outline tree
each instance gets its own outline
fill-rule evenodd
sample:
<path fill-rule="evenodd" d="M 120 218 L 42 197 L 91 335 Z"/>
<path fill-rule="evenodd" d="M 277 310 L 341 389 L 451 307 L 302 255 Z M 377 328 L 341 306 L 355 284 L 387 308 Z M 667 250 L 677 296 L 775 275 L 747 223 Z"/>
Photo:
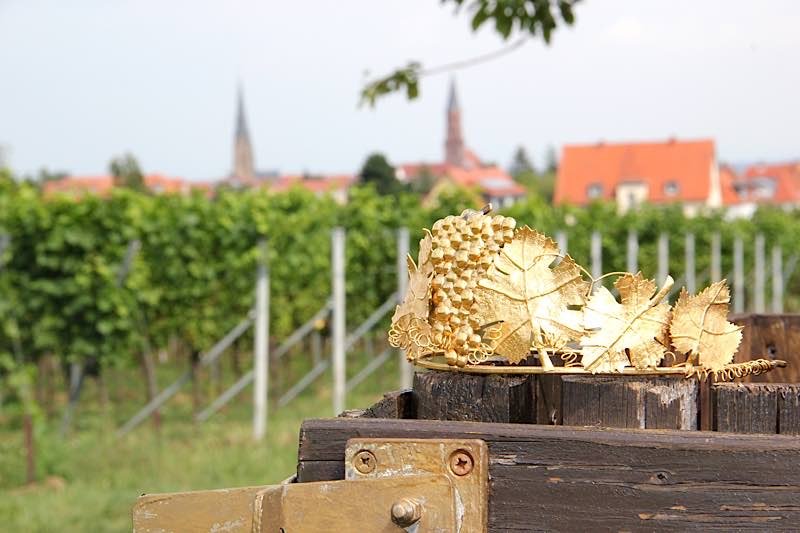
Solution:
<path fill-rule="evenodd" d="M 109 165 L 109 173 L 113 176 L 115 187 L 122 187 L 144 192 L 146 188 L 143 175 L 139 165 L 134 156 L 129 153 L 113 158 Z"/>
<path fill-rule="evenodd" d="M 550 145 L 547 149 L 545 156 L 545 168 L 547 173 L 556 173 L 558 169 L 558 158 L 556 150 L 554 146 Z"/>
<path fill-rule="evenodd" d="M 0 165 L 0 192 L 9 192 L 15 190 L 17 185 L 11 172 L 6 168 Z"/>
<path fill-rule="evenodd" d="M 395 92 L 404 91 L 409 100 L 417 98 L 419 94 L 419 81 L 421 77 L 458 69 L 489 61 L 519 48 L 531 37 L 541 36 L 545 42 L 549 45 L 552 32 L 560 25 L 571 25 L 574 21 L 573 5 L 580 0 L 441 0 L 441 4 L 455 4 L 457 14 L 466 3 L 472 12 L 471 23 L 472 30 L 476 31 L 485 24 L 493 23 L 495 31 L 506 41 L 514 35 L 521 37 L 503 49 L 478 57 L 432 68 L 424 68 L 420 62 L 413 61 L 389 74 L 367 83 L 361 93 L 361 102 L 374 106 L 379 98 Z"/>
<path fill-rule="evenodd" d="M 67 177 L 69 173 L 62 171 L 51 171 L 44 167 L 42 167 L 36 174 L 27 176 L 24 180 L 33 184 L 40 189 L 41 189 L 49 182 L 59 181 Z"/>
<path fill-rule="evenodd" d="M 540 172 L 535 169 L 525 149 L 521 146 L 515 151 L 511 166 L 509 170 L 515 181 L 525 187 L 550 204 L 553 197 L 557 166 L 555 151 L 551 145 L 546 154 L 546 168 Z"/>
<path fill-rule="evenodd" d="M 527 152 L 524 147 L 520 145 L 515 151 L 509 171 L 512 176 L 516 179 L 521 176 L 527 174 L 535 174 L 536 170 Z"/>
<path fill-rule="evenodd" d="M 376 191 L 382 195 L 396 194 L 403 188 L 402 185 L 396 177 L 395 170 L 388 162 L 385 156 L 380 153 L 374 153 L 369 156 L 365 162 L 360 172 L 359 176 L 362 183 L 369 184 L 374 184 Z"/>

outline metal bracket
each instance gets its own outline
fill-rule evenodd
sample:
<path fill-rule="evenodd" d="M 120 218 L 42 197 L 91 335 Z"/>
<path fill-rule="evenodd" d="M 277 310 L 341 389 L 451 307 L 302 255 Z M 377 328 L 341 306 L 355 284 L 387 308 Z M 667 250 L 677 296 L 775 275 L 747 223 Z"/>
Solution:
<path fill-rule="evenodd" d="M 345 455 L 345 480 L 307 483 L 285 483 L 281 485 L 226 490 L 142 496 L 134 509 L 134 532 L 157 531 L 237 531 L 257 533 L 286 533 L 328 531 L 364 531 L 424 533 L 433 532 L 481 533 L 486 531 L 488 515 L 488 451 L 485 442 L 478 440 L 352 439 L 347 444 Z"/>

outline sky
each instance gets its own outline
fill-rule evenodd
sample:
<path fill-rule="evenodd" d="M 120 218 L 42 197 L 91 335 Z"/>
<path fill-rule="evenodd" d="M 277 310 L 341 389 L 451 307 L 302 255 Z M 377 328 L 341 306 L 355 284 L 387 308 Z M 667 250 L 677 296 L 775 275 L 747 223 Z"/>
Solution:
<path fill-rule="evenodd" d="M 800 1 L 753 2 L 749 0 L 584 0 L 575 7 L 576 24 L 556 31 L 549 46 L 537 39 L 490 63 L 422 79 L 420 99 L 410 102 L 398 94 L 379 101 L 375 109 L 358 107 L 359 92 L 365 80 L 416 60 L 429 68 L 495 51 L 506 44 L 489 27 L 471 33 L 468 13 L 433 0 L 69 0 L 0 0 L 0 142 L 6 163 L 21 175 L 44 168 L 80 175 L 105 173 L 111 157 L 128 151 L 136 156 L 145 170 L 198 180 L 226 176 L 231 169 L 236 89 L 242 83 L 257 169 L 313 173 L 356 172 L 369 152 L 383 151 L 393 163 L 442 160 L 447 93 L 451 75 L 457 80 L 466 143 L 485 160 L 508 166 L 516 146 L 524 146 L 536 161 L 542 162 L 547 147 L 575 143 L 709 137 L 716 140 L 719 160 L 734 162 L 800 159 L 798 90 L 800 82 Z"/>

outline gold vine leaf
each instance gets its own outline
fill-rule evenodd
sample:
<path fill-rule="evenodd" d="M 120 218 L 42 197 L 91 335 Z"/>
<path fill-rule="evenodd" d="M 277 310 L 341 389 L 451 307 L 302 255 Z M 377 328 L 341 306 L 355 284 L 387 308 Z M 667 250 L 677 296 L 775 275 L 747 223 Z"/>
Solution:
<path fill-rule="evenodd" d="M 426 235 L 420 242 L 418 261 L 420 265 L 415 264 L 411 255 L 407 256 L 407 263 L 409 279 L 407 291 L 401 304 L 396 307 L 389 336 L 390 345 L 406 350 L 406 356 L 411 362 L 430 349 L 432 332 L 428 319 L 430 308 L 430 281 L 433 271 L 433 266 L 430 260 L 432 245 L 432 237 L 429 231 L 425 230 Z"/>
<path fill-rule="evenodd" d="M 427 320 L 429 313 L 430 291 L 430 281 L 433 271 L 433 266 L 430 260 L 432 241 L 431 234 L 426 230 L 427 235 L 420 241 L 419 267 L 410 255 L 407 258 L 407 263 L 409 279 L 407 291 L 401 304 L 396 307 L 392 322 L 396 324 L 401 317 L 408 315 Z"/>
<path fill-rule="evenodd" d="M 584 309 L 584 326 L 588 333 L 581 338 L 582 365 L 593 373 L 621 371 L 630 364 L 640 369 L 656 367 L 665 355 L 670 314 L 670 305 L 662 301 L 675 282 L 668 276 L 662 289 L 656 293 L 657 286 L 654 281 L 643 278 L 641 273 L 634 274 L 626 273 L 617 280 L 615 285 L 620 295 L 619 303 L 605 287 L 600 288 L 591 296 Z"/>
<path fill-rule="evenodd" d="M 499 251 L 484 277 L 480 280 L 474 292 L 478 322 L 483 326 L 495 323 L 501 323 L 500 332 L 490 345 L 494 353 L 505 357 L 510 363 L 518 363 L 528 357 L 532 348 L 541 352 L 555 351 L 555 347 L 577 339 L 581 332 L 581 312 L 571 307 L 584 305 L 588 283 L 582 278 L 580 268 L 569 256 L 563 257 L 555 268 L 552 264 L 560 257 L 557 245 L 546 236 L 526 226 L 517 231 L 513 240 Z"/>
<path fill-rule="evenodd" d="M 695 296 L 690 295 L 683 289 L 674 308 L 674 314 L 670 329 L 672 344 L 677 350 L 690 356 L 697 356 L 699 364 L 715 371 L 720 370 L 727 364 L 731 362 L 742 338 L 741 328 L 727 321 L 728 307 L 730 295 L 726 280 L 713 284 Z"/>

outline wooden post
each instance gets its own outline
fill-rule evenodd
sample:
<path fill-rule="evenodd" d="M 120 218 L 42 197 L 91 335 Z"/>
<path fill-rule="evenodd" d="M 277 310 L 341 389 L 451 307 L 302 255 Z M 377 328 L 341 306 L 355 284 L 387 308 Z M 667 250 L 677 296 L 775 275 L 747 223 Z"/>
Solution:
<path fill-rule="evenodd" d="M 596 279 L 602 276 L 602 237 L 600 233 L 594 230 L 591 235 L 591 271 L 592 277 Z"/>
<path fill-rule="evenodd" d="M 534 423 L 536 418 L 535 393 L 532 386 L 533 380 L 526 376 L 486 375 L 478 375 L 454 372 L 417 372 L 414 377 L 413 389 L 417 398 L 417 417 L 421 419 L 519 423 Z"/>
<path fill-rule="evenodd" d="M 759 313 L 764 313 L 766 308 L 765 303 L 765 240 L 763 234 L 757 234 L 755 238 L 754 251 L 754 312 Z"/>
<path fill-rule="evenodd" d="M 322 358 L 322 340 L 321 335 L 318 330 L 314 330 L 311 334 L 310 338 L 312 357 L 313 366 L 319 364 Z"/>
<path fill-rule="evenodd" d="M 734 256 L 733 261 L 734 265 L 733 280 L 733 309 L 735 313 L 743 313 L 745 309 L 744 274 L 744 252 L 742 238 L 737 236 L 734 241 Z"/>
<path fill-rule="evenodd" d="M 797 399 L 797 385 L 782 384 L 740 383 L 719 383 L 712 387 L 714 399 L 714 431 L 740 433 L 797 433 L 800 428 L 796 423 L 800 419 L 797 415 L 796 405 L 792 405 L 792 400 Z M 780 431 L 779 419 L 781 412 L 784 416 L 784 424 L 789 426 Z M 783 400 L 786 396 L 790 400 L 784 407 Z M 783 391 L 788 393 L 784 398 Z"/>
<path fill-rule="evenodd" d="M 711 256 L 710 273 L 711 283 L 722 280 L 721 255 L 721 237 L 719 232 L 715 232 L 712 234 L 711 247 Z"/>
<path fill-rule="evenodd" d="M 660 284 L 664 282 L 669 274 L 669 238 L 667 233 L 663 232 L 659 235 L 658 244 L 658 272 L 656 281 Z"/>
<path fill-rule="evenodd" d="M 638 236 L 635 230 L 632 229 L 628 231 L 627 244 L 627 256 L 626 267 L 628 272 L 634 273 L 638 271 L 638 248 L 639 250 Z"/>
<path fill-rule="evenodd" d="M 783 312 L 784 289 L 783 282 L 783 259 L 782 250 L 780 245 L 775 245 L 772 249 L 771 257 L 772 285 L 772 312 L 778 314 Z"/>
<path fill-rule="evenodd" d="M 685 277 L 686 289 L 690 294 L 694 294 L 696 291 L 696 277 L 695 254 L 695 236 L 692 232 L 685 235 Z"/>
<path fill-rule="evenodd" d="M 259 242 L 259 261 L 257 275 L 256 298 L 254 365 L 254 402 L 253 435 L 256 441 L 263 440 L 267 429 L 269 365 L 268 341 L 269 337 L 269 281 L 268 248 L 266 242 Z"/>
<path fill-rule="evenodd" d="M 397 283 L 398 305 L 402 302 L 406 294 L 408 283 L 408 279 L 407 257 L 409 253 L 409 232 L 407 228 L 400 228 L 397 233 Z M 405 350 L 400 349 L 398 352 L 398 365 L 400 377 L 399 383 L 401 389 L 411 388 L 413 380 L 413 365 L 406 358 Z M 377 354 L 369 353 L 370 357 L 374 357 Z"/>
<path fill-rule="evenodd" d="M 778 397 L 778 432 L 781 434 L 796 435 L 800 435 L 800 384 L 782 384 Z"/>
<path fill-rule="evenodd" d="M 33 421 L 32 416 L 28 411 L 23 415 L 23 420 L 26 461 L 26 480 L 28 484 L 34 483 L 36 479 L 35 442 L 34 435 Z"/>
<path fill-rule="evenodd" d="M 617 376 L 611 377 L 589 376 L 564 376 L 562 387 L 562 409 L 564 425 L 580 426 L 595 425 L 606 427 L 698 430 L 698 382 L 680 377 L 664 376 Z"/>
<path fill-rule="evenodd" d="M 334 416 L 345 410 L 346 396 L 346 354 L 345 347 L 346 325 L 345 321 L 346 311 L 345 278 L 345 232 L 343 227 L 335 227 L 332 233 L 332 285 L 333 289 L 332 352 L 333 378 L 334 382 L 333 393 L 333 404 Z"/>

